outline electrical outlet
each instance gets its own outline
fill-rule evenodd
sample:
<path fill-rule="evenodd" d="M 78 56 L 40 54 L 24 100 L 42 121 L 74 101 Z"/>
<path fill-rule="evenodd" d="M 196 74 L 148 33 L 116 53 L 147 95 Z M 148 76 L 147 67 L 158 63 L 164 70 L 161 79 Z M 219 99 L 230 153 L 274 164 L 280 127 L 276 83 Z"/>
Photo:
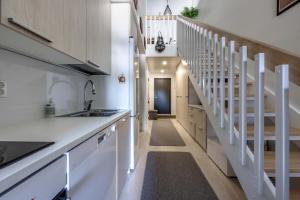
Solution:
<path fill-rule="evenodd" d="M 0 79 L 0 97 L 7 97 L 7 83 L 5 81 L 1 81 Z"/>

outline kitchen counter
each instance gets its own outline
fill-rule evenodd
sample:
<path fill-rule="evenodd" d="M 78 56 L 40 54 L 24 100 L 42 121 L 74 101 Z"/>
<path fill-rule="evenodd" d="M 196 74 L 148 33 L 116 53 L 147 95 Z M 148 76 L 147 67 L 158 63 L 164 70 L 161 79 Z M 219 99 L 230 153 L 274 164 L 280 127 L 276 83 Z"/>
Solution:
<path fill-rule="evenodd" d="M 9 166 L 0 169 L 0 193 L 6 190 L 28 176 L 41 168 L 84 141 L 117 121 L 130 113 L 125 110 L 117 114 L 109 117 L 74 117 L 42 119 L 29 123 L 12 127 L 8 127 L 0 129 L 0 141 L 52 141 L 56 143 L 31 155 Z"/>

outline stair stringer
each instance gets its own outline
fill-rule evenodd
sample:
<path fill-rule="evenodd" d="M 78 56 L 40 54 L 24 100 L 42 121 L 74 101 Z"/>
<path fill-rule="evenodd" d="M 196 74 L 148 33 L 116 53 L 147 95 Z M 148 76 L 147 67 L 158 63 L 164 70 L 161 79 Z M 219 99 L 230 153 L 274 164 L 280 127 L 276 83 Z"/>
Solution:
<path fill-rule="evenodd" d="M 206 112 L 208 118 L 211 124 L 214 129 L 227 157 L 230 162 L 233 169 L 238 178 L 241 185 L 248 199 L 255 200 L 268 200 L 275 199 L 275 188 L 273 184 L 268 177 L 265 172 L 264 177 L 263 193 L 260 195 L 258 195 L 257 182 L 255 177 L 256 175 L 254 163 L 254 156 L 250 149 L 247 149 L 246 165 L 242 167 L 240 160 L 240 150 L 241 150 L 238 138 L 238 132 L 235 128 L 235 141 L 232 146 L 229 142 L 229 126 L 228 117 L 225 113 L 225 127 L 223 128 L 220 127 L 220 119 L 218 115 L 214 115 L 213 110 L 213 106 L 208 104 L 208 100 L 204 95 L 194 76 L 189 69 L 189 77 L 194 88 Z"/>

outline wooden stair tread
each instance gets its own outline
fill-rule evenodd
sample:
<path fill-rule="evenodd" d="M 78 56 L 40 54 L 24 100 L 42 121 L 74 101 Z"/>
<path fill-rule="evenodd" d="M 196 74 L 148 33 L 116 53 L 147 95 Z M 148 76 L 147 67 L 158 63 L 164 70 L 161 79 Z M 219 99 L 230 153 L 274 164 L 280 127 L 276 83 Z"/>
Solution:
<path fill-rule="evenodd" d="M 275 173 L 276 160 L 275 159 L 275 152 L 271 151 L 266 151 L 264 155 L 265 155 L 264 163 L 265 165 L 265 171 L 268 173 Z M 289 154 L 289 158 L 290 162 L 289 163 L 290 173 L 300 173 L 300 152 L 290 152 Z"/>
<path fill-rule="evenodd" d="M 266 125 L 268 126 L 264 126 L 264 130 L 265 136 L 275 136 L 275 125 Z M 300 129 L 292 127 L 289 127 L 289 135 L 292 136 L 299 136 L 300 138 Z M 247 125 L 247 134 L 250 136 L 254 136 L 254 125 Z"/>
<path fill-rule="evenodd" d="M 248 100 L 254 100 L 255 99 L 255 95 L 253 94 L 248 94 L 246 98 Z M 240 99 L 237 93 L 234 97 L 234 100 L 237 101 Z M 225 96 L 225 101 L 228 101 L 228 95 Z M 264 96 L 265 97 L 267 97 L 266 93 Z M 217 98 L 220 99 L 220 97 Z"/>
<path fill-rule="evenodd" d="M 251 86 L 255 84 L 254 83 L 252 80 L 248 80 L 250 81 L 247 81 L 247 86 Z M 234 86 L 235 88 L 239 88 L 241 86 L 237 83 L 235 83 Z M 225 88 L 228 88 L 229 84 L 227 83 L 224 84 Z M 220 88 L 220 84 L 217 84 L 217 88 Z M 212 90 L 213 88 L 213 83 L 212 85 Z"/>
<path fill-rule="evenodd" d="M 270 108 L 266 108 L 264 109 L 265 115 L 273 115 L 271 116 L 275 115 L 275 111 L 272 111 L 274 110 Z M 254 114 L 255 112 L 255 111 L 254 107 L 248 107 L 247 110 L 247 114 Z M 239 114 L 239 107 L 236 107 L 234 111 L 236 113 L 234 114 Z M 228 108 L 226 108 L 226 112 L 228 112 Z"/>

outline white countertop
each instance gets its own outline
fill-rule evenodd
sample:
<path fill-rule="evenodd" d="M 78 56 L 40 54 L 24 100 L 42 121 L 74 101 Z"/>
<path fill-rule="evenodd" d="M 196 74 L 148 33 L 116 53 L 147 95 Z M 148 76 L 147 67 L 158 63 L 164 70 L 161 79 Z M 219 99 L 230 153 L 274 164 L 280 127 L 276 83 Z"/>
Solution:
<path fill-rule="evenodd" d="M 105 128 L 109 126 L 123 117 L 129 114 L 129 111 L 123 111 L 110 117 L 74 117 L 43 119 L 29 123 L 12 127 L 9 127 L 0 129 L 0 141 L 50 141 L 56 143 L 27 157 L 19 161 L 0 170 L 0 193 L 6 190 L 20 181 L 49 163 L 79 144 Z"/>

